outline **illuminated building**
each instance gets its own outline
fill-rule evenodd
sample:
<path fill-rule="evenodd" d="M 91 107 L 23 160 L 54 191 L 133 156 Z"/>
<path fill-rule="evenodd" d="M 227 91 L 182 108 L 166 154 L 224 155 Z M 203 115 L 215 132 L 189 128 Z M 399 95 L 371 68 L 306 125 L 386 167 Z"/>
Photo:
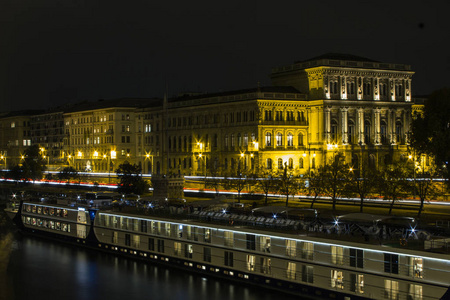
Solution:
<path fill-rule="evenodd" d="M 153 100 L 143 99 L 117 99 L 77 105 L 64 113 L 65 134 L 64 145 L 64 151 L 69 165 L 80 171 L 105 172 L 114 171 L 121 164 L 126 161 L 132 163 L 136 163 L 139 156 L 143 154 L 137 148 L 136 134 L 143 129 L 136 122 L 136 116 L 135 111 L 137 107 L 149 104 Z"/>
<path fill-rule="evenodd" d="M 412 111 L 420 110 L 422 105 L 413 105 L 411 94 L 411 80 L 413 73 L 409 65 L 382 63 L 355 56 L 339 54 L 328 54 L 274 69 L 271 75 L 273 86 L 210 94 L 187 95 L 171 98 L 167 102 L 160 99 L 123 99 L 82 103 L 64 111 L 64 142 L 63 163 L 73 166 L 78 170 L 100 172 L 111 171 L 124 161 L 141 165 L 144 173 L 191 175 L 245 175 L 256 173 L 278 171 L 286 167 L 295 174 L 307 174 L 327 162 L 339 152 L 344 154 L 346 160 L 355 169 L 359 168 L 362 158 L 375 167 L 381 166 L 394 160 L 407 157 L 408 134 L 412 118 Z M 43 132 L 33 128 L 33 143 L 45 144 L 48 149 L 53 148 L 46 134 L 51 128 Z M 54 126 L 52 122 L 40 123 L 35 116 L 36 126 Z M 60 144 L 60 135 L 56 139 Z"/>
<path fill-rule="evenodd" d="M 13 112 L 7 113 L 0 115 L 0 168 L 5 169 L 12 166 L 21 164 L 23 154 L 27 148 L 32 145 L 31 136 L 31 129 L 30 124 L 31 116 L 40 112 L 38 111 L 17 111 Z"/>

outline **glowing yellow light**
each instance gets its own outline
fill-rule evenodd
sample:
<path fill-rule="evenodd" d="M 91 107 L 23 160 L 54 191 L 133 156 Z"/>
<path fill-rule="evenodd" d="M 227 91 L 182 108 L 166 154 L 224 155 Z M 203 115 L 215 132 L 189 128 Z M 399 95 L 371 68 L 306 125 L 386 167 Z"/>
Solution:
<path fill-rule="evenodd" d="M 4 159 L 4 156 L 2 155 L 1 154 L 0 159 Z"/>
<path fill-rule="evenodd" d="M 151 156 L 148 154 L 146 154 L 146 158 L 149 158 Z"/>
<path fill-rule="evenodd" d="M 43 148 L 40 148 L 40 151 L 43 152 L 45 151 L 45 148 L 41 147 Z"/>
<path fill-rule="evenodd" d="M 81 151 L 78 151 L 77 155 L 80 159 L 81 158 L 83 154 L 82 153 Z"/>
<path fill-rule="evenodd" d="M 22 154 L 21 159 L 24 159 L 24 155 L 23 156 Z"/>
<path fill-rule="evenodd" d="M 303 153 L 303 157 L 306 157 L 306 153 Z"/>
<path fill-rule="evenodd" d="M 128 152 L 126 156 L 129 157 L 130 157 L 130 154 Z"/>
<path fill-rule="evenodd" d="M 199 153 L 199 158 L 201 158 L 202 157 L 202 153 Z"/>
<path fill-rule="evenodd" d="M 351 168 L 350 166 L 349 171 L 352 172 L 353 170 L 352 166 Z"/>
<path fill-rule="evenodd" d="M 111 150 L 110 154 L 111 158 L 112 159 L 116 159 L 116 151 L 115 150 Z"/>
<path fill-rule="evenodd" d="M 69 153 L 68 158 L 70 159 L 72 157 Z"/>
<path fill-rule="evenodd" d="M 98 158 L 98 154 L 99 155 L 97 151 L 93 151 L 95 152 L 93 154 L 94 158 Z"/>
<path fill-rule="evenodd" d="M 244 153 L 241 153 L 240 156 L 243 157 L 244 157 Z"/>
<path fill-rule="evenodd" d="M 250 156 L 253 157 L 254 155 L 255 154 L 251 153 Z"/>
<path fill-rule="evenodd" d="M 409 155 L 408 158 L 411 159 L 412 159 L 412 155 Z"/>
<path fill-rule="evenodd" d="M 44 154 L 43 156 L 44 160 L 46 157 Z"/>
<path fill-rule="evenodd" d="M 334 144 L 334 148 L 338 148 L 338 145 L 336 144 Z"/>

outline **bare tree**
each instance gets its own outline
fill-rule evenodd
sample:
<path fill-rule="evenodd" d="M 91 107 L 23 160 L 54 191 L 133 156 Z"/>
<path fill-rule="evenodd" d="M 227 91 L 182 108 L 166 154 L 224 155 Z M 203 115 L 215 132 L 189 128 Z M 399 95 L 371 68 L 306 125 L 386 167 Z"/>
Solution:
<path fill-rule="evenodd" d="M 357 194 L 360 199 L 360 212 L 363 212 L 364 200 L 374 191 L 375 187 L 379 184 L 380 176 L 379 172 L 374 168 L 370 168 L 367 160 L 363 160 L 358 168 L 350 171 L 349 175 L 349 179 L 347 182 L 347 190 L 350 195 Z"/>
<path fill-rule="evenodd" d="M 325 189 L 324 178 L 321 172 L 322 172 L 322 168 L 320 168 L 315 172 L 311 172 L 311 173 L 308 179 L 308 183 L 306 188 L 308 189 L 308 194 L 313 196 L 313 197 L 310 208 L 313 208 L 316 201 L 318 197 L 324 193 Z"/>
<path fill-rule="evenodd" d="M 345 192 L 346 182 L 349 176 L 349 166 L 345 162 L 344 157 L 342 153 L 338 153 L 329 163 L 323 166 L 321 173 L 323 177 L 324 189 L 324 193 L 328 195 L 332 200 L 332 209 L 335 210 L 336 206 L 337 199 Z"/>
<path fill-rule="evenodd" d="M 265 198 L 264 205 L 267 206 L 268 202 L 268 193 L 276 191 L 277 188 L 276 181 L 274 178 L 274 173 L 270 171 L 265 171 L 261 173 L 262 177 L 258 180 L 257 179 L 256 185 L 257 189 L 258 189 L 264 192 L 265 196 Z"/>
<path fill-rule="evenodd" d="M 407 168 L 405 163 L 399 162 L 393 162 L 392 164 L 388 164 L 383 171 L 380 182 L 379 182 L 381 190 L 385 199 L 391 199 L 391 203 L 389 209 L 389 215 L 390 215 L 394 206 L 395 202 L 398 198 L 406 193 L 408 184 L 407 178 L 408 174 Z"/>
<path fill-rule="evenodd" d="M 297 192 L 299 189 L 299 185 L 298 181 L 292 174 L 287 172 L 287 163 L 285 163 L 283 172 L 282 173 L 279 177 L 277 181 L 278 185 L 278 189 L 281 194 L 285 196 L 286 196 L 286 207 L 288 206 L 289 198 L 290 195 L 294 196 Z"/>

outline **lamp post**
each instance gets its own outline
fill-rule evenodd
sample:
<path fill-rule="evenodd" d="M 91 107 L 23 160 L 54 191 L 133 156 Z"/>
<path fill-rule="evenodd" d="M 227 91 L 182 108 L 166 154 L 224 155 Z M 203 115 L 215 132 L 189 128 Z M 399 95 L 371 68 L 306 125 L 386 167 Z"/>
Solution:
<path fill-rule="evenodd" d="M 111 163 L 114 168 L 114 164 L 113 159 L 116 159 L 116 155 L 117 155 L 115 150 L 111 150 L 110 153 L 110 155 L 108 157 L 108 183 L 110 183 Z"/>
<path fill-rule="evenodd" d="M 415 153 L 414 151 L 414 155 L 409 155 L 408 158 L 413 161 L 413 180 L 414 184 L 413 193 L 413 199 L 417 198 L 416 197 L 416 169 L 415 171 L 416 167 L 416 162 Z"/>
<path fill-rule="evenodd" d="M 5 168 L 4 169 L 8 168 L 7 167 L 6 160 L 6 155 L 1 154 L 0 156 L 0 160 L 3 160 L 5 164 Z"/>

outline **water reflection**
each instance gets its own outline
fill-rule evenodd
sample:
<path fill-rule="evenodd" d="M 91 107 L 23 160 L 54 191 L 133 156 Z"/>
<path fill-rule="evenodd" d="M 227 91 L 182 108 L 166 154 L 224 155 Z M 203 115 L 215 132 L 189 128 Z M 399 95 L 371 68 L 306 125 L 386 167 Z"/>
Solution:
<path fill-rule="evenodd" d="M 98 252 L 30 237 L 19 237 L 15 241 L 7 273 L 17 300 L 28 299 L 38 300 L 58 299 L 96 300 L 103 299 L 142 299 L 163 300 L 167 299 L 194 300 L 219 300 L 232 299 L 255 300 L 268 300 L 281 296 L 276 292 L 269 291 L 254 287 L 247 287 L 242 284 L 236 284 L 175 269 L 156 266 L 139 261 L 130 260 Z M 283 295 L 284 300 L 300 299 L 297 297 Z"/>

